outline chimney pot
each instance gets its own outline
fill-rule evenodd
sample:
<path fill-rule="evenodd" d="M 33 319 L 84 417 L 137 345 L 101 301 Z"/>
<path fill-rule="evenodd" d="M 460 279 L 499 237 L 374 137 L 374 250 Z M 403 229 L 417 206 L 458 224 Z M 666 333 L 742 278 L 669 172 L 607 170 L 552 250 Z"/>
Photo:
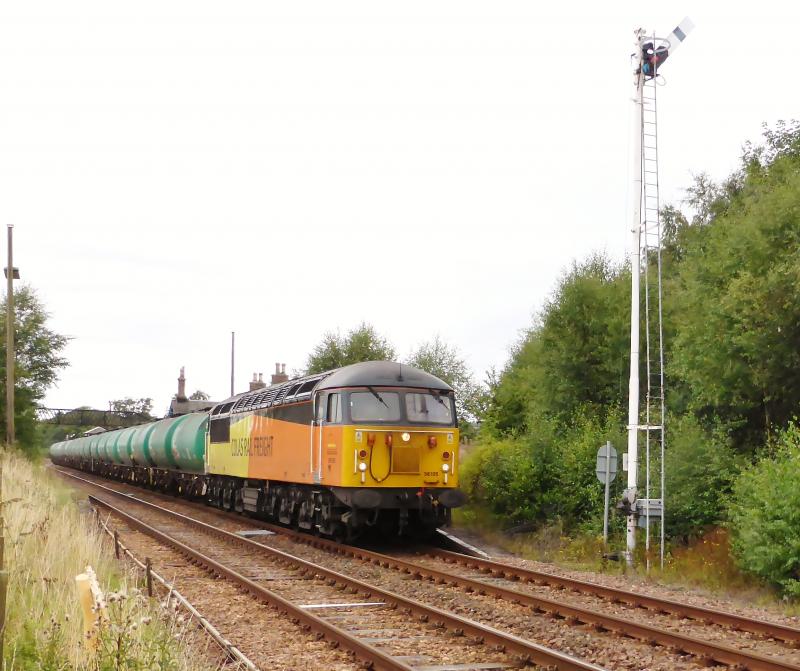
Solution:
<path fill-rule="evenodd" d="M 185 391 L 185 382 L 184 367 L 180 367 L 180 374 L 178 380 L 178 392 L 175 398 L 179 401 L 186 401 L 187 399 Z"/>
<path fill-rule="evenodd" d="M 275 374 L 278 375 L 280 374 L 280 363 L 276 363 L 275 366 Z"/>

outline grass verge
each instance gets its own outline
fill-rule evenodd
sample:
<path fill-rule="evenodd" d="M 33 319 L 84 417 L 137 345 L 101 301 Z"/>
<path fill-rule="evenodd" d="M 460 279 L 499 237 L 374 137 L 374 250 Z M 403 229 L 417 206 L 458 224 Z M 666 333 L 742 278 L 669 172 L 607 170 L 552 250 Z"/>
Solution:
<path fill-rule="evenodd" d="M 187 637 L 192 632 L 178 615 L 165 612 L 158 602 L 144 597 L 137 587 L 136 576 L 114 558 L 112 547 L 107 537 L 79 507 L 72 491 L 39 464 L 35 464 L 16 452 L 3 450 L 1 454 L 5 553 L 5 567 L 9 574 L 4 654 L 4 671 L 59 671 L 69 669 L 84 671 L 147 671 L 157 669 L 171 671 L 199 671 L 214 668 L 190 654 Z M 99 630 L 99 648 L 97 656 L 90 660 L 84 656 L 83 623 L 74 580 L 88 565 L 95 570 L 107 600 L 108 620 Z"/>

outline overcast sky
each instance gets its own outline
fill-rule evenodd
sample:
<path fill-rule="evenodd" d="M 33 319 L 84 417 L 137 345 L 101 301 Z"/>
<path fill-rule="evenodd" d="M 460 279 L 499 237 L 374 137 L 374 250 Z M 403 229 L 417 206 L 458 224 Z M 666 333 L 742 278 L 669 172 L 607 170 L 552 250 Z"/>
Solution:
<path fill-rule="evenodd" d="M 73 338 L 65 352 L 71 364 L 45 399 L 50 407 L 105 406 L 110 398 L 151 396 L 162 413 L 172 395 L 180 366 L 186 366 L 189 391 L 200 388 L 220 399 L 228 394 L 230 331 L 237 331 L 237 392 L 255 371 L 269 374 L 277 360 L 299 370 L 323 332 L 370 322 L 404 355 L 436 334 L 459 348 L 479 379 L 490 366 L 502 367 L 513 344 L 571 261 L 600 249 L 621 260 L 628 245 L 628 172 L 632 31 L 639 26 L 666 34 L 688 13 L 697 27 L 663 70 L 668 85 L 659 89 L 662 200 L 676 201 L 697 171 L 721 178 L 735 166 L 743 141 L 758 138 L 761 123 L 800 116 L 800 87 L 793 84 L 800 14 L 799 3 L 671 2 L 330 2 L 263 2 L 29 0 L 0 4 L 0 223 L 15 225 L 15 263 L 48 307 L 53 328 Z"/>

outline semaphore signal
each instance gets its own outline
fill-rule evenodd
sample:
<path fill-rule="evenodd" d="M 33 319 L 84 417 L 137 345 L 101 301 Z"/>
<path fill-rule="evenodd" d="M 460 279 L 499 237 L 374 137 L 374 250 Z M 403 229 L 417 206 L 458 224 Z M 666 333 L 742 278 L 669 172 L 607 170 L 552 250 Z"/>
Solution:
<path fill-rule="evenodd" d="M 650 564 L 651 522 L 660 522 L 660 563 L 664 563 L 665 447 L 665 418 L 661 238 L 656 91 L 661 81 L 660 71 L 668 57 L 673 54 L 693 28 L 692 22 L 686 17 L 665 39 L 647 35 L 642 28 L 635 32 L 635 50 L 632 56 L 634 67 L 632 196 L 631 299 L 629 405 L 628 422 L 627 485 L 621 506 L 627 513 L 626 560 L 632 564 L 636 543 L 637 527 L 644 526 L 648 569 Z M 644 408 L 640 408 L 640 308 L 642 301 L 642 278 L 644 279 L 645 371 L 646 378 Z M 644 466 L 645 496 L 640 499 L 639 470 L 639 433 L 644 435 L 645 461 Z M 655 481 L 651 476 L 654 470 L 659 475 Z"/>

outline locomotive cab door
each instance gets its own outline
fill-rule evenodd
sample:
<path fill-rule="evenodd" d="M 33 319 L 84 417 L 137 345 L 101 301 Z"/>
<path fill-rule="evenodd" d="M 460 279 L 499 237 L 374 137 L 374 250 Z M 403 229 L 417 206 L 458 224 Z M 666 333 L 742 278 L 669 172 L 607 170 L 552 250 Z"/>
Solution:
<path fill-rule="evenodd" d="M 326 417 L 327 407 L 327 394 L 319 393 L 314 396 L 314 412 L 310 434 L 310 467 L 312 482 L 316 484 L 320 484 L 322 477 L 322 451 L 323 431 Z"/>

